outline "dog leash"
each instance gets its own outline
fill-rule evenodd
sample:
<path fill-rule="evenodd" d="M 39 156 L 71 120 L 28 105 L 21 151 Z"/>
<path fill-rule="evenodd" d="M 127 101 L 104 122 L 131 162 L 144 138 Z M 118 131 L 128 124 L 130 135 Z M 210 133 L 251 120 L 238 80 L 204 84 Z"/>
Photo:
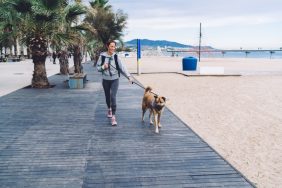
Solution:
<path fill-rule="evenodd" d="M 140 84 L 134 81 L 130 81 L 133 83 L 131 84 L 136 84 L 137 85 L 145 90 L 147 88 L 144 87 Z M 126 75 L 121 71 L 120 72 L 123 76 L 129 80 L 129 77 Z M 151 91 L 149 92 L 151 93 L 155 96 L 159 96 L 157 94 Z M 110 66 L 116 70 L 117 70 L 116 67 L 112 66 L 114 65 L 109 64 Z"/>

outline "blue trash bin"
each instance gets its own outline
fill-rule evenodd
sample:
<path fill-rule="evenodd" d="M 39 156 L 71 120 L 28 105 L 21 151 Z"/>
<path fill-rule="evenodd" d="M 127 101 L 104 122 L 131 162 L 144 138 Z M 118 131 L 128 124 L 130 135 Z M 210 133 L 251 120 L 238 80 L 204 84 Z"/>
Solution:
<path fill-rule="evenodd" d="M 191 57 L 185 57 L 182 59 L 182 63 L 183 71 L 188 70 L 193 71 L 197 69 L 197 58 Z"/>

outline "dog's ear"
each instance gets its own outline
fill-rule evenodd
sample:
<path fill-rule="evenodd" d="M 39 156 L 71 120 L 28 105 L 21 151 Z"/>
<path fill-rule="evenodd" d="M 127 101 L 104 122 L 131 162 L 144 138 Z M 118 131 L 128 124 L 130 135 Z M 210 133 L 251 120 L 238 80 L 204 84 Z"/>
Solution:
<path fill-rule="evenodd" d="M 155 101 L 158 97 L 158 95 L 154 95 Z"/>
<path fill-rule="evenodd" d="M 162 97 L 163 100 L 166 101 L 166 97 Z"/>

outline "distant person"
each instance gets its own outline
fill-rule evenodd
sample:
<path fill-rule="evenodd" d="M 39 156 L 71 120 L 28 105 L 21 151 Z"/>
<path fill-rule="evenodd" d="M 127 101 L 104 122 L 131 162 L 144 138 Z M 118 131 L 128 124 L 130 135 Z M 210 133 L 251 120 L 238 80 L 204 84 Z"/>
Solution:
<path fill-rule="evenodd" d="M 53 60 L 53 64 L 56 64 L 56 56 L 57 58 L 56 52 L 53 52 L 52 55 Z"/>
<path fill-rule="evenodd" d="M 46 59 L 49 59 L 51 63 L 52 61 L 51 54 L 48 50 Z M 21 59 L 21 55 L 19 55 L 20 60 Z"/>
<path fill-rule="evenodd" d="M 118 57 L 116 53 L 115 52 L 116 46 L 116 42 L 112 40 L 108 42 L 107 42 L 106 46 L 107 48 L 107 52 L 103 52 L 101 53 L 97 62 L 97 70 L 102 73 L 102 83 L 105 95 L 106 102 L 108 109 L 107 118 L 111 118 L 111 122 L 112 126 L 116 126 L 117 125 L 116 116 L 116 110 L 117 106 L 116 101 L 116 95 L 118 90 L 119 84 L 119 82 L 120 72 L 124 74 L 129 80 L 131 83 L 133 80 L 130 74 L 125 66 Z"/>

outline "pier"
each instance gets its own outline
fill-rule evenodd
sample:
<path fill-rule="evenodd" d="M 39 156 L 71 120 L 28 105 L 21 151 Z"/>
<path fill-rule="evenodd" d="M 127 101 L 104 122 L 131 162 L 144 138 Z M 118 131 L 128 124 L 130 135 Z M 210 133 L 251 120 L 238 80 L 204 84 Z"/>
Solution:
<path fill-rule="evenodd" d="M 178 52 L 185 53 L 195 53 L 199 54 L 204 53 L 221 53 L 223 56 L 223 58 L 225 54 L 231 52 L 238 52 L 245 53 L 246 56 L 244 57 L 248 57 L 248 54 L 255 52 L 269 52 L 270 54 L 270 58 L 272 57 L 272 53 L 273 54 L 276 52 L 281 52 L 282 50 L 282 49 L 256 49 L 258 50 L 252 49 L 232 49 L 228 50 L 212 49 L 203 49 L 199 51 L 200 50 L 196 50 L 192 49 L 190 50 L 180 49 L 167 49 L 167 52 L 173 53 L 172 54 L 173 57 L 175 53 L 180 53 Z"/>

